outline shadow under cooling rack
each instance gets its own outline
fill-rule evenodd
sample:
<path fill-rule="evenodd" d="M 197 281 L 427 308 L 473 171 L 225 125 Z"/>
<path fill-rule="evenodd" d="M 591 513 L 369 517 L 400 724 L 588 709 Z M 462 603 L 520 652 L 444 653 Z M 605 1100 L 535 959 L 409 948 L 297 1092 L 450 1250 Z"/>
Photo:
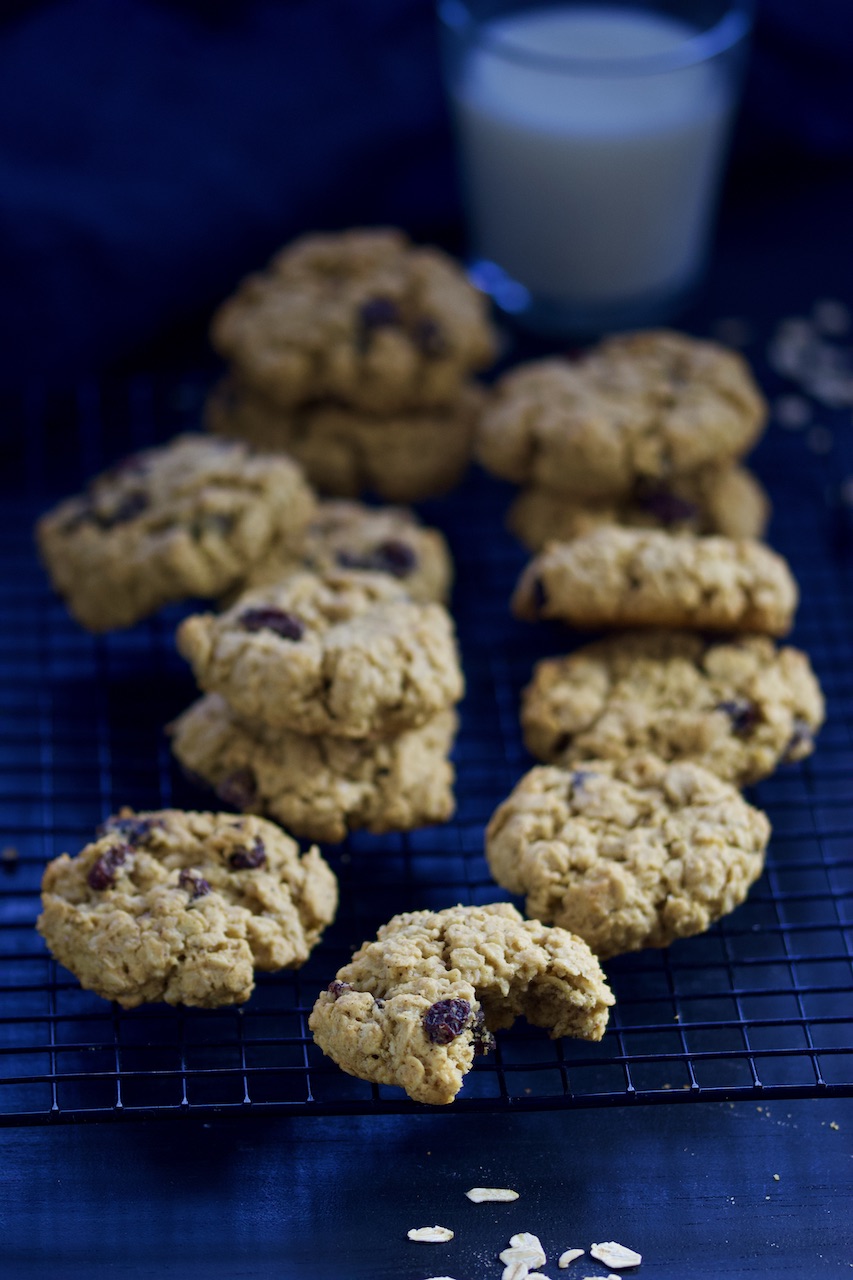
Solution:
<path fill-rule="evenodd" d="M 172 645 L 174 626 L 190 607 L 169 610 L 129 631 L 93 638 L 74 625 L 49 589 L 32 550 L 31 526 L 39 510 L 116 457 L 195 424 L 201 385 L 138 380 L 109 387 L 84 386 L 72 397 L 17 400 L 6 415 L 0 616 L 0 1116 L 7 1123 L 247 1110 L 310 1113 L 418 1111 L 401 1091 L 351 1079 L 318 1052 L 306 1028 L 315 996 L 356 947 L 396 911 L 500 899 L 483 859 L 483 826 L 530 761 L 520 743 L 517 699 L 535 661 L 580 640 L 553 626 L 528 627 L 510 619 L 506 600 L 525 555 L 502 528 L 510 489 L 475 474 L 455 496 L 423 506 L 424 517 L 447 532 L 459 567 L 454 602 L 468 687 L 456 752 L 458 809 L 452 823 L 403 835 L 357 836 L 326 852 L 341 882 L 341 914 L 301 972 L 262 976 L 245 1007 L 210 1012 L 151 1006 L 126 1013 L 88 993 L 52 961 L 35 929 L 41 873 L 48 858 L 83 846 L 102 817 L 121 806 L 206 808 L 211 798 L 185 781 L 171 763 L 162 727 L 194 699 L 194 684 Z M 808 651 L 827 695 L 828 719 L 814 756 L 753 788 L 749 798 L 768 811 L 774 830 L 765 873 L 744 906 L 702 936 L 619 959 L 605 966 L 618 1001 L 603 1042 L 556 1041 L 520 1022 L 468 1076 L 454 1110 L 530 1109 L 651 1102 L 853 1094 L 853 603 L 850 550 L 824 500 L 831 466 L 779 432 L 762 443 L 756 463 L 774 498 L 773 543 L 790 558 L 804 597 L 793 641 Z M 851 464 L 837 453 L 832 467 Z"/>

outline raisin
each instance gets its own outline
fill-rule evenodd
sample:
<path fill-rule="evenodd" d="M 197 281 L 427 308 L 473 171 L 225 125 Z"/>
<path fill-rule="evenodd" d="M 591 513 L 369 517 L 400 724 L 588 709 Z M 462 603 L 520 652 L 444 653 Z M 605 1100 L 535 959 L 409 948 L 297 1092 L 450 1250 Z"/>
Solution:
<path fill-rule="evenodd" d="M 417 555 L 409 545 L 399 540 L 388 540 L 378 544 L 370 551 L 359 553 L 342 550 L 337 553 L 336 558 L 341 567 L 371 570 L 383 572 L 398 578 L 407 577 L 417 566 Z"/>
<path fill-rule="evenodd" d="M 97 891 L 102 891 L 113 885 L 115 872 L 126 860 L 128 855 L 133 851 L 129 845 L 122 844 L 113 847 L 100 856 L 90 869 L 87 875 L 87 882 L 91 888 Z"/>
<path fill-rule="evenodd" d="M 219 797 L 225 804 L 240 810 L 245 811 L 253 805 L 257 798 L 257 790 L 256 781 L 253 771 L 247 767 L 236 771 L 222 780 L 216 789 Z"/>
<path fill-rule="evenodd" d="M 146 842 L 153 827 L 163 827 L 162 820 L 132 816 L 111 816 L 97 828 L 97 834 L 101 836 L 112 833 L 118 834 L 128 846 L 135 849 L 139 845 Z"/>
<path fill-rule="evenodd" d="M 252 632 L 268 629 L 283 638 L 294 641 L 301 640 L 305 629 L 302 620 L 294 614 L 271 606 L 263 606 L 246 609 L 239 617 L 239 623 L 243 629 Z"/>
<path fill-rule="evenodd" d="M 179 876 L 179 886 L 190 894 L 192 900 L 206 895 L 212 890 L 208 881 L 196 872 L 188 869 L 181 869 Z"/>
<path fill-rule="evenodd" d="M 800 758 L 804 747 L 808 751 L 813 747 L 814 736 L 810 725 L 800 717 L 795 717 L 793 724 L 793 732 L 787 746 L 784 759 L 789 760 Z"/>
<path fill-rule="evenodd" d="M 334 980 L 327 985 L 327 991 L 336 999 L 345 992 L 353 989 L 351 984 L 338 980 Z"/>
<path fill-rule="evenodd" d="M 149 507 L 149 499 L 146 493 L 142 491 L 132 491 L 123 498 L 119 504 L 108 513 L 95 512 L 93 517 L 102 529 L 109 530 L 119 524 L 130 522 Z"/>
<path fill-rule="evenodd" d="M 385 571 L 397 577 L 406 577 L 416 568 L 417 558 L 416 554 L 410 545 L 400 540 L 391 539 L 379 544 L 376 549 L 376 555 Z"/>
<path fill-rule="evenodd" d="M 426 317 L 418 321 L 413 330 L 413 339 L 415 344 L 424 356 L 431 359 L 437 359 L 447 354 L 448 348 L 447 339 L 441 327 L 434 319 Z"/>
<path fill-rule="evenodd" d="M 427 1038 L 434 1044 L 446 1045 L 463 1033 L 471 1015 L 471 1007 L 467 1000 L 455 998 L 438 1001 L 429 1007 L 423 1017 L 424 1029 Z"/>
<path fill-rule="evenodd" d="M 266 854 L 263 842 L 260 838 L 256 838 L 255 842 L 251 849 L 239 849 L 232 853 L 228 859 L 229 865 L 233 870 L 254 869 L 266 863 Z"/>
<path fill-rule="evenodd" d="M 651 489 L 642 490 L 637 496 L 638 505 L 665 525 L 672 525 L 682 522 L 695 520 L 699 513 L 698 506 L 663 488 Z"/>
<path fill-rule="evenodd" d="M 758 711 L 756 705 L 751 700 L 744 698 L 721 701 L 715 709 L 723 712 L 730 718 L 734 732 L 739 736 L 744 736 L 750 733 L 758 721 Z"/>
<path fill-rule="evenodd" d="M 398 305 L 393 299 L 383 296 L 376 296 L 364 302 L 360 307 L 359 315 L 362 326 L 366 329 L 373 329 L 398 325 L 401 318 Z"/>

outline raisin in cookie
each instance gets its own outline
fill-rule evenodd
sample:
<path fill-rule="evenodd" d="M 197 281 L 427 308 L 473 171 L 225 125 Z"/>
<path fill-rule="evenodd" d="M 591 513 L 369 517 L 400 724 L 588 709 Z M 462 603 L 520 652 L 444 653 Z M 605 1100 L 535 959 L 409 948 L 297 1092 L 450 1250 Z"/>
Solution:
<path fill-rule="evenodd" d="M 153 1001 L 209 1007 L 245 1002 L 254 988 L 254 969 L 266 971 L 302 966 L 338 906 L 336 878 L 315 847 L 302 855 L 294 841 L 274 824 L 255 817 L 167 810 L 139 813 L 125 809 L 105 822 L 97 839 L 72 859 L 65 853 L 48 864 L 42 882 L 42 912 L 36 924 L 55 958 L 78 978 L 83 987 L 126 1008 Z"/>
<path fill-rule="evenodd" d="M 460 266 L 439 249 L 412 246 L 403 233 L 389 228 L 304 236 L 279 252 L 264 271 L 248 277 L 213 317 L 211 335 L 214 347 L 233 364 L 239 376 L 285 407 L 326 398 L 378 413 L 392 413 L 402 408 L 440 405 L 452 402 L 462 382 L 472 371 L 486 367 L 494 358 L 495 338 L 487 317 L 486 300 L 467 280 Z"/>
<path fill-rule="evenodd" d="M 94 632 L 129 626 L 167 603 L 194 596 L 214 597 L 230 589 L 275 545 L 299 547 L 316 503 L 298 465 L 285 457 L 255 454 L 242 444 L 188 435 L 132 456 L 94 479 L 84 494 L 67 499 L 41 518 L 36 527 L 37 543 L 53 583 L 78 621 Z"/>
<path fill-rule="evenodd" d="M 638 479 L 665 481 L 708 465 L 724 465 L 742 457 L 757 440 L 766 422 L 766 404 L 741 356 L 717 344 L 668 331 L 650 331 L 610 338 L 574 362 L 551 358 L 520 366 L 498 382 L 493 403 L 483 415 L 477 445 L 478 458 L 488 470 L 517 483 L 540 486 L 585 500 L 630 494 Z"/>
<path fill-rule="evenodd" d="M 397 507 L 373 507 L 341 500 L 327 500 L 319 504 L 314 518 L 308 527 L 301 553 L 295 557 L 292 546 L 286 542 L 273 548 L 253 568 L 240 588 L 244 590 L 280 581 L 302 567 L 319 572 L 352 568 L 388 574 L 402 585 L 413 600 L 447 602 L 454 570 L 447 542 L 437 530 L 423 526 L 412 511 Z"/>
<path fill-rule="evenodd" d="M 646 947 L 665 947 L 676 939 L 706 931 L 712 922 L 738 907 L 761 872 L 771 828 L 765 814 L 746 803 L 734 787 L 693 763 L 667 764 L 646 753 L 620 762 L 582 761 L 573 771 L 546 765 L 530 770 L 496 811 L 486 830 L 486 856 L 495 880 L 513 893 L 527 894 L 526 914 L 574 931 L 602 958 Z"/>
<path fill-rule="evenodd" d="M 524 919 L 509 903 L 406 913 L 395 917 L 379 929 L 376 940 L 363 945 L 318 999 L 308 1022 L 318 1046 L 347 1073 L 374 1082 L 401 1086 L 414 1101 L 443 1105 L 453 1101 L 476 1054 L 491 1048 L 493 1031 L 510 1027 L 518 1016 L 548 1030 L 552 1038 L 571 1036 L 596 1041 L 604 1034 L 613 998 L 597 961 L 585 943 L 564 930 Z"/>
<path fill-rule="evenodd" d="M 401 586 L 385 574 L 342 570 L 321 575 L 300 571 L 279 584 L 246 593 L 224 615 L 194 615 L 182 622 L 177 634 L 178 649 L 189 661 L 203 691 L 221 693 L 237 717 L 250 725 L 290 729 L 296 732 L 360 738 L 397 733 L 423 724 L 458 700 L 464 691 L 452 620 L 442 605 L 411 602 Z"/>
<path fill-rule="evenodd" d="M 206 695 L 170 725 L 173 752 L 189 774 L 213 787 L 222 802 L 245 812 L 262 813 L 277 820 L 297 836 L 331 842 L 343 841 L 349 831 L 362 828 L 374 833 L 406 830 L 447 820 L 454 812 L 454 769 L 448 758 L 458 723 L 454 710 L 443 711 L 422 726 L 389 738 L 359 740 L 321 735 L 309 736 L 283 729 L 252 732 L 236 719 L 219 695 Z"/>
<path fill-rule="evenodd" d="M 730 631 L 754 631 L 783 637 L 790 630 L 798 599 L 798 590 L 786 561 L 762 543 L 747 539 L 737 540 L 607 526 L 568 543 L 551 543 L 525 568 L 513 596 L 512 609 L 521 619 L 559 618 L 577 628 L 649 626 Z"/>
<path fill-rule="evenodd" d="M 508 528 L 534 552 L 550 541 L 569 541 L 606 525 L 659 528 L 672 532 L 690 532 L 700 534 L 718 534 L 733 538 L 763 538 L 771 515 L 769 499 L 755 476 L 744 467 L 732 466 L 725 468 L 707 468 L 690 476 L 674 477 L 666 484 L 654 482 L 638 485 L 632 494 L 623 498 L 593 502 L 583 501 L 540 487 L 531 487 L 521 492 L 510 507 L 507 518 Z"/>
<path fill-rule="evenodd" d="M 449 405 L 427 409 L 407 409 L 379 418 L 359 410 L 326 401 L 285 409 L 246 384 L 228 378 L 213 391 L 205 409 L 206 426 L 215 434 L 245 440 L 259 448 L 284 451 L 299 461 L 310 481 L 322 492 L 351 498 L 369 492 L 391 502 L 415 502 L 448 492 L 458 484 L 471 461 L 474 433 L 484 399 L 483 390 L 470 383 L 463 386 Z"/>
<path fill-rule="evenodd" d="M 690 760 L 740 787 L 772 773 L 781 761 L 801 760 L 814 750 L 814 737 L 824 720 L 824 699 L 806 654 L 790 647 L 778 648 L 765 636 L 744 636 L 733 641 L 715 642 L 693 633 L 652 631 L 617 635 L 586 646 L 568 656 L 539 662 L 522 697 L 521 719 L 525 743 L 532 754 L 548 762 L 570 764 L 590 758 L 621 760 L 640 751 L 650 751 L 665 761 Z"/>

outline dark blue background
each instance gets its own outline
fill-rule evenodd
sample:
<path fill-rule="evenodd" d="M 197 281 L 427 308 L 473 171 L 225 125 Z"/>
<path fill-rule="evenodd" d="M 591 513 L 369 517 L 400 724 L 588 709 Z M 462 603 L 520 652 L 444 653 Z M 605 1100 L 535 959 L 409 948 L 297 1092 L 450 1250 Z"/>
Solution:
<path fill-rule="evenodd" d="M 137 354 L 140 346 L 174 331 L 199 332 L 210 307 L 277 246 L 305 229 L 385 222 L 401 224 L 418 236 L 461 248 L 461 219 L 449 128 L 440 81 L 434 3 L 427 0 L 45 0 L 0 6 L 0 272 L 4 293 L 0 339 L 0 383 L 35 376 L 55 380 Z M 828 172 L 848 184 L 853 152 L 853 6 L 843 0 L 759 0 L 755 46 L 724 210 L 749 200 L 753 192 L 822 181 Z M 783 199 L 774 199 L 774 220 L 787 217 Z M 832 188 L 849 205 L 850 187 Z"/>

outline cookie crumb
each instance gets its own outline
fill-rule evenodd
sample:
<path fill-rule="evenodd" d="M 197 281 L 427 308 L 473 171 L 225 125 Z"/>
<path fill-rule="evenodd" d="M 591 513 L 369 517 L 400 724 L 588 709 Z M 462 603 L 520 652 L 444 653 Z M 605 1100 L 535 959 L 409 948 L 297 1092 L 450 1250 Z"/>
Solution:
<path fill-rule="evenodd" d="M 454 1232 L 447 1228 L 436 1225 L 432 1227 L 426 1227 L 415 1229 L 410 1229 L 407 1233 L 407 1238 L 415 1242 L 434 1243 L 447 1242 L 454 1238 Z"/>
<path fill-rule="evenodd" d="M 847 307 L 841 302 L 834 299 L 821 299 L 815 302 L 812 311 L 812 318 L 816 328 L 822 333 L 831 336 L 841 336 L 847 332 L 851 323 L 851 316 Z"/>
<path fill-rule="evenodd" d="M 813 416 L 812 406 L 804 397 L 793 394 L 788 394 L 777 397 L 773 404 L 773 415 L 781 427 L 791 430 L 799 430 L 809 423 Z"/>
<path fill-rule="evenodd" d="M 614 1241 L 590 1245 L 590 1256 L 601 1262 L 609 1267 L 621 1269 L 634 1267 L 640 1265 L 642 1261 L 642 1255 L 637 1252 Z"/>
<path fill-rule="evenodd" d="M 519 1193 L 511 1189 L 505 1188 L 496 1188 L 474 1187 L 465 1193 L 470 1200 L 476 1203 L 487 1202 L 509 1202 L 519 1199 Z"/>
<path fill-rule="evenodd" d="M 558 1259 L 558 1268 L 566 1268 L 574 1261 L 585 1253 L 584 1249 L 572 1248 L 563 1252 Z"/>
<path fill-rule="evenodd" d="M 5 845 L 0 852 L 0 863 L 5 871 L 9 872 L 15 869 L 18 863 L 20 855 L 18 849 L 12 845 Z"/>
<path fill-rule="evenodd" d="M 773 1180 L 778 1182 L 779 1180 L 780 1182 L 780 1176 L 777 1172 L 776 1174 L 773 1174 Z"/>

